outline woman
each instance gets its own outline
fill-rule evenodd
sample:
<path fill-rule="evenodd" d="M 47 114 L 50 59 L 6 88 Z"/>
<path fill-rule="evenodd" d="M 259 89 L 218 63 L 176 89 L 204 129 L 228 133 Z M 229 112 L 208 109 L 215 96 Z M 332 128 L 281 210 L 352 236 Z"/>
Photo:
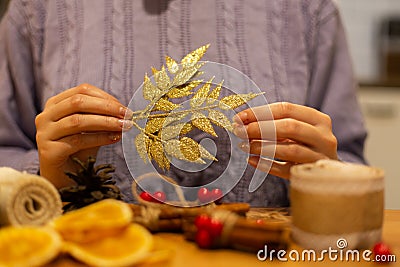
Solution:
<path fill-rule="evenodd" d="M 285 163 L 272 165 L 268 179 L 253 193 L 246 192 L 254 169 L 249 168 L 234 189 L 225 196 L 226 201 L 242 201 L 261 206 L 288 206 L 287 181 L 289 167 L 294 164 L 327 158 L 364 163 L 363 146 L 366 135 L 355 94 L 355 83 L 344 32 L 337 7 L 329 0 L 278 1 L 240 0 L 170 1 L 164 0 L 122 1 L 98 0 L 72 1 L 39 1 L 13 0 L 1 24 L 0 29 L 0 122 L 0 164 L 40 174 L 59 187 L 70 184 L 63 171 L 74 169 L 70 158 L 75 155 L 85 160 L 89 155 L 97 157 L 98 163 L 105 162 L 114 164 L 117 170 L 114 176 L 125 195 L 126 201 L 132 201 L 130 186 L 132 179 L 126 166 L 121 147 L 121 129 L 131 127 L 129 122 L 123 120 L 125 112 L 130 112 L 126 107 L 135 90 L 141 84 L 144 73 L 149 72 L 151 66 L 160 67 L 166 54 L 178 59 L 195 48 L 207 43 L 212 44 L 204 59 L 229 65 L 243 72 L 265 90 L 275 122 L 278 141 L 275 156 Z M 250 138 L 259 139 L 265 126 L 270 123 L 264 115 L 264 106 L 238 114 L 236 133 L 241 138 L 246 130 Z M 183 185 L 200 184 L 223 172 L 227 143 L 217 142 L 219 163 L 201 172 L 192 173 L 190 179 L 176 171 L 177 178 Z M 247 149 L 253 154 L 266 153 L 270 147 L 254 140 Z M 250 157 L 249 163 L 255 167 L 259 161 L 259 157 Z M 261 159 L 259 168 L 265 170 L 265 159 Z M 262 118 L 255 122 L 254 113 Z"/>

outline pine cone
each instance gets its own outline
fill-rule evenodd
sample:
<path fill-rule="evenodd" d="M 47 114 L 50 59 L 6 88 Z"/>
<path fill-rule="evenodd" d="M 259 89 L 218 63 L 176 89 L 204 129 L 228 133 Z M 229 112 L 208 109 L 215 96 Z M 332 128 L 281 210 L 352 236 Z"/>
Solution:
<path fill-rule="evenodd" d="M 85 164 L 77 158 L 71 159 L 81 167 L 76 173 L 70 172 L 65 172 L 66 175 L 77 183 L 77 185 L 62 188 L 59 190 L 63 202 L 69 202 L 63 208 L 64 212 L 66 212 L 83 207 L 101 200 L 111 198 L 121 200 L 122 198 L 120 190 L 115 184 L 111 174 L 116 170 L 111 164 L 105 164 L 94 166 L 96 159 L 91 157 L 90 156 Z"/>

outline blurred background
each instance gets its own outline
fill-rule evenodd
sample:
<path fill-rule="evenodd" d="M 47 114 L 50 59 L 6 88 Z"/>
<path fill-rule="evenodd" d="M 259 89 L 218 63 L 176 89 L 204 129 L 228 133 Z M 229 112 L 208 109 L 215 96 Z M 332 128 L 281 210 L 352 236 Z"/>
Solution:
<path fill-rule="evenodd" d="M 366 156 L 370 164 L 384 169 L 386 173 L 386 180 L 385 208 L 390 209 L 400 209 L 400 141 L 396 138 L 400 138 L 400 0 L 335 0 L 340 9 L 346 30 L 356 72 L 360 87 L 358 91 L 359 99 L 364 115 L 369 134 L 366 145 Z M 4 12 L 9 0 L 0 0 L 0 17 Z"/>
<path fill-rule="evenodd" d="M 1 17 L 5 11 L 7 5 L 9 0 L 0 0 L 0 19 Z"/>
<path fill-rule="evenodd" d="M 400 209 L 400 143 L 399 139 L 400 135 L 400 0 L 336 0 L 340 10 L 347 33 L 348 41 L 353 59 L 354 66 L 360 86 L 358 91 L 359 101 L 361 105 L 369 135 L 366 144 L 366 156 L 370 164 L 385 169 L 385 209 Z"/>

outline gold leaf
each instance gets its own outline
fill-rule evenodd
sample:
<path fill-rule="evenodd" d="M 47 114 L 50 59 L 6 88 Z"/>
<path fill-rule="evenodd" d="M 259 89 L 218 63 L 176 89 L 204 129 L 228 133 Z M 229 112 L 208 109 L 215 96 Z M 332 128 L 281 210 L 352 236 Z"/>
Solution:
<path fill-rule="evenodd" d="M 186 88 L 181 89 L 179 88 L 174 88 L 168 92 L 167 95 L 170 98 L 178 98 L 187 96 L 193 94 L 193 93 L 188 90 L 186 90 Z"/>
<path fill-rule="evenodd" d="M 181 123 L 177 124 L 168 126 L 162 128 L 161 135 L 161 139 L 165 141 L 165 140 L 169 140 L 174 138 L 178 136 L 182 128 L 184 127 L 185 123 Z"/>
<path fill-rule="evenodd" d="M 191 119 L 192 120 L 192 124 L 197 128 L 216 137 L 217 137 L 217 135 L 214 130 L 213 126 L 211 124 L 210 120 L 203 114 L 199 112 L 194 112 Z"/>
<path fill-rule="evenodd" d="M 171 85 L 171 82 L 169 77 L 166 71 L 164 66 L 162 66 L 162 69 L 156 73 L 154 74 L 156 83 L 158 88 L 162 90 L 163 91 L 169 89 Z"/>
<path fill-rule="evenodd" d="M 180 121 L 181 120 L 190 113 L 188 112 L 190 111 L 183 111 L 185 112 L 180 111 L 176 113 L 172 112 L 169 113 L 168 117 L 165 118 L 164 127 L 174 122 Z"/>
<path fill-rule="evenodd" d="M 149 138 L 147 144 L 147 153 L 149 161 L 153 160 L 152 159 L 152 157 L 151 153 L 150 148 L 153 142 L 153 141 L 154 140 Z"/>
<path fill-rule="evenodd" d="M 230 95 L 221 99 L 221 100 L 219 103 L 219 108 L 226 110 L 233 109 L 234 109 L 244 104 L 254 98 L 258 96 L 264 94 L 262 93 L 257 94 L 253 93 L 247 93 L 249 94 L 244 94 Z"/>
<path fill-rule="evenodd" d="M 151 68 L 153 76 L 154 75 L 158 73 L 159 72 L 156 68 L 152 67 Z"/>
<path fill-rule="evenodd" d="M 148 154 L 148 150 L 149 140 L 148 136 L 142 132 L 138 134 L 135 139 L 135 145 L 140 157 L 142 158 L 145 163 L 149 160 Z"/>
<path fill-rule="evenodd" d="M 200 158 L 199 158 L 196 160 L 190 160 L 186 158 L 183 154 L 180 149 L 181 145 L 181 143 L 179 140 L 175 139 L 173 139 L 166 141 L 166 143 L 164 145 L 165 153 L 180 160 L 181 160 L 198 163 L 201 164 L 205 164 L 206 162 Z"/>
<path fill-rule="evenodd" d="M 170 139 L 172 140 L 168 140 L 164 145 L 164 149 L 167 154 L 181 160 L 186 160 L 186 159 L 180 150 L 180 141 L 176 139 Z"/>
<path fill-rule="evenodd" d="M 145 128 L 145 132 L 148 133 L 153 133 L 157 132 L 161 129 L 162 129 L 165 119 L 166 118 L 152 118 L 147 121 Z"/>
<path fill-rule="evenodd" d="M 218 161 L 213 155 L 202 146 L 199 143 L 199 147 L 201 158 L 208 159 L 215 161 Z"/>
<path fill-rule="evenodd" d="M 164 98 L 160 98 L 155 104 L 153 110 L 154 111 L 171 111 L 180 107 L 180 105 L 179 104 L 175 104 Z"/>
<path fill-rule="evenodd" d="M 185 123 L 185 124 L 181 130 L 180 133 L 180 135 L 184 135 L 188 133 L 194 129 L 194 127 L 190 121 L 189 123 Z"/>
<path fill-rule="evenodd" d="M 192 90 L 198 86 L 202 81 L 203 80 L 196 80 L 190 82 L 185 86 L 176 87 L 170 90 L 167 94 L 168 97 L 171 98 L 178 98 L 187 96 L 193 93 L 190 91 Z"/>
<path fill-rule="evenodd" d="M 207 100 L 207 104 L 212 104 L 217 100 L 218 100 L 222 86 L 223 82 L 222 80 L 212 91 L 208 96 Z"/>
<path fill-rule="evenodd" d="M 179 70 L 179 66 L 175 60 L 168 56 L 165 56 L 165 58 L 166 64 L 170 73 L 174 74 Z"/>
<path fill-rule="evenodd" d="M 201 71 L 197 71 L 193 77 L 193 78 L 202 76 L 205 72 Z"/>
<path fill-rule="evenodd" d="M 190 66 L 188 67 L 183 67 L 178 71 L 173 79 L 173 80 L 172 84 L 175 86 L 179 86 L 184 84 L 186 83 L 197 73 L 198 69 L 194 66 Z"/>
<path fill-rule="evenodd" d="M 204 81 L 202 80 L 192 80 L 194 81 L 190 81 L 190 82 L 183 85 L 177 88 L 181 88 L 182 90 L 186 90 L 190 91 L 197 87 L 199 85 Z"/>
<path fill-rule="evenodd" d="M 145 99 L 151 101 L 161 94 L 161 91 L 155 86 L 153 84 L 147 75 L 147 73 L 144 78 L 143 89 L 142 88 L 144 100 Z"/>
<path fill-rule="evenodd" d="M 169 170 L 170 166 L 170 163 L 167 157 L 165 156 L 164 151 L 163 144 L 159 141 L 154 139 L 150 146 L 150 152 L 152 157 L 155 161 L 160 167 L 160 168 Z"/>
<path fill-rule="evenodd" d="M 202 62 L 198 64 L 195 66 L 199 69 L 203 66 L 204 66 L 206 62 Z M 203 72 L 202 74 L 204 74 Z"/>
<path fill-rule="evenodd" d="M 208 95 L 211 85 L 212 82 L 214 78 L 213 76 L 209 81 L 204 84 L 200 89 L 198 89 L 196 93 L 190 101 L 190 104 L 192 108 L 195 108 L 201 106 L 205 101 Z"/>
<path fill-rule="evenodd" d="M 233 131 L 233 127 L 231 121 L 221 112 L 217 110 L 211 109 L 213 110 L 209 110 L 209 114 L 208 117 L 214 124 L 230 131 Z"/>
<path fill-rule="evenodd" d="M 209 46 L 209 44 L 207 44 L 193 51 L 188 54 L 182 59 L 181 64 L 190 66 L 194 66 L 203 56 L 207 50 Z"/>
<path fill-rule="evenodd" d="M 190 161 L 195 161 L 199 159 L 201 155 L 198 143 L 192 139 L 188 137 L 182 137 L 180 140 L 180 147 L 179 145 L 180 150 L 186 159 Z"/>

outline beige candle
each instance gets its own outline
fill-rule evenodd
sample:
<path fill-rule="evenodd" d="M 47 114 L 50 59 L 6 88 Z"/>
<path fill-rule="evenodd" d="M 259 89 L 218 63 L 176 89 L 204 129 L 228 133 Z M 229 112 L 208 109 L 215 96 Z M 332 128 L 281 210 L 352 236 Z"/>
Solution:
<path fill-rule="evenodd" d="M 384 172 L 379 169 L 367 166 L 330 160 L 322 160 L 315 163 L 298 165 L 291 169 L 291 190 L 290 188 L 292 211 L 292 239 L 304 248 L 320 250 L 330 248 L 339 249 L 369 248 L 381 239 L 384 204 Z M 339 245 L 337 240 L 344 240 L 348 243 Z"/>

